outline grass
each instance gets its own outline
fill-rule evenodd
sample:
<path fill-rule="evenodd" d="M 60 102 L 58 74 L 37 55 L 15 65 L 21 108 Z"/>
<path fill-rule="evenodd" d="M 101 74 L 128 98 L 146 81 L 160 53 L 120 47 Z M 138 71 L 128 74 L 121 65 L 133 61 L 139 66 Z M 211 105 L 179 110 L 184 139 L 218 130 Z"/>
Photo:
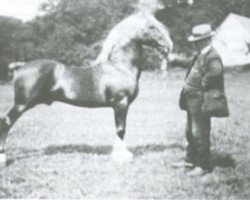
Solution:
<path fill-rule="evenodd" d="M 133 161 L 122 166 L 117 165 L 110 159 L 115 132 L 113 113 L 111 109 L 93 109 L 79 108 L 60 103 L 56 103 L 51 106 L 39 105 L 34 109 L 24 114 L 11 130 L 7 142 L 7 154 L 10 165 L 0 170 L 0 198 L 71 198 L 126 199 L 130 198 L 143 199 L 192 199 L 196 198 L 203 199 L 250 199 L 250 153 L 249 148 L 250 136 L 249 132 L 250 128 L 249 120 L 250 112 L 249 106 L 250 98 L 249 92 L 250 88 L 249 80 L 250 72 L 234 72 L 226 73 L 226 88 L 231 114 L 230 118 L 212 120 L 212 134 L 211 138 L 212 146 L 214 169 L 213 173 L 205 178 L 189 178 L 182 171 L 171 168 L 170 164 L 184 157 L 186 141 L 184 135 L 185 113 L 178 109 L 178 97 L 183 83 L 184 75 L 183 71 L 174 70 L 169 73 L 165 91 L 163 92 L 161 77 L 158 73 L 143 72 L 140 82 L 140 94 L 129 110 L 127 133 L 125 139 L 128 146 L 135 156 Z M 13 94 L 11 85 L 1 85 L 0 90 L 0 113 L 5 113 L 11 107 Z"/>

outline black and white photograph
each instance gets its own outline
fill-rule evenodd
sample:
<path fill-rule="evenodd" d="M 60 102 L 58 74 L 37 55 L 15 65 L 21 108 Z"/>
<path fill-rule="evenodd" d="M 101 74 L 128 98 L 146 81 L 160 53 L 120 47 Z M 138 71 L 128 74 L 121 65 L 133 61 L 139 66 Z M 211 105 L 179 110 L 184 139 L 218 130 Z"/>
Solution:
<path fill-rule="evenodd" d="M 250 0 L 0 0 L 0 199 L 114 199 L 123 200 L 136 199 L 140 200 L 157 199 L 250 199 L 250 46 Z"/>

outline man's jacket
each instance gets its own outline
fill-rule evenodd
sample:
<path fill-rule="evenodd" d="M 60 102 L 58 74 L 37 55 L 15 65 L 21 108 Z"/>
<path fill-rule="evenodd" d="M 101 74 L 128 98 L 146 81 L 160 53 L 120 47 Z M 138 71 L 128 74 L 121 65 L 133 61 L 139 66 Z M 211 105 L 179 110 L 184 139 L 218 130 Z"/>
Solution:
<path fill-rule="evenodd" d="M 216 51 L 212 48 L 209 51 L 203 54 L 198 54 L 192 57 L 188 58 L 179 56 L 175 56 L 174 60 L 171 63 L 176 66 L 185 67 L 183 68 L 188 68 L 188 71 L 186 77 L 186 83 L 184 87 L 184 88 L 189 89 L 206 91 L 212 89 L 218 89 L 224 91 L 224 74 L 223 65 L 220 57 Z"/>
<path fill-rule="evenodd" d="M 173 65 L 188 68 L 188 70 L 184 87 L 184 91 L 188 93 L 189 92 L 191 93 L 197 91 L 202 93 L 203 94 L 206 92 L 213 90 L 219 91 L 221 94 L 225 94 L 224 91 L 224 74 L 223 65 L 220 57 L 216 51 L 211 47 L 210 49 L 205 52 L 201 53 L 189 58 L 187 58 L 179 56 L 175 56 L 175 57 L 171 62 Z M 200 98 L 204 98 L 202 95 Z"/>

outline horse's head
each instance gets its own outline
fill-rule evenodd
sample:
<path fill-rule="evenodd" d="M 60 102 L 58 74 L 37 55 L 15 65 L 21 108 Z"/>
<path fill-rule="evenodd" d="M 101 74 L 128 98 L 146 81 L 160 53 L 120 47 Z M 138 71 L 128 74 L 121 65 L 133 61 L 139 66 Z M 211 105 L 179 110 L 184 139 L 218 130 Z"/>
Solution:
<path fill-rule="evenodd" d="M 163 58 L 167 56 L 171 51 L 172 53 L 173 47 L 173 42 L 170 36 L 170 34 L 167 28 L 163 26 L 162 29 L 162 37 L 159 37 L 159 39 L 155 40 L 153 38 L 152 43 L 153 47 L 155 47 L 159 52 L 162 56 Z"/>
<path fill-rule="evenodd" d="M 158 49 L 164 56 L 171 51 L 172 51 L 173 46 L 173 42 L 170 38 L 169 33 L 166 27 L 155 18 L 155 15 L 160 11 L 164 9 L 166 4 L 165 0 L 138 0 L 138 16 L 142 19 L 134 20 L 141 23 L 137 26 L 140 27 L 140 31 L 137 35 L 139 40 L 141 40 L 142 44 L 144 44 Z M 140 22 L 142 21 L 143 23 Z"/>
<path fill-rule="evenodd" d="M 142 39 L 141 37 L 142 44 L 152 47 L 156 49 L 161 53 L 163 57 L 166 57 L 173 49 L 173 43 L 170 37 L 169 31 L 168 30 L 166 26 L 165 26 L 161 23 L 155 18 L 151 17 L 148 18 L 147 23 L 144 27 L 143 30 Z"/>

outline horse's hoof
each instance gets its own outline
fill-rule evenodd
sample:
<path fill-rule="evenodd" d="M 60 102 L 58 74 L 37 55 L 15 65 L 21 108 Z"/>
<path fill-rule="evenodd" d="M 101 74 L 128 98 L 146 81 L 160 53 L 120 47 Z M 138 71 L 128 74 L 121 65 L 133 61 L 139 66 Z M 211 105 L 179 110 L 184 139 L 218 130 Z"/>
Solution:
<path fill-rule="evenodd" d="M 133 154 L 127 150 L 128 151 L 113 151 L 111 155 L 112 158 L 114 162 L 118 164 L 122 164 L 130 162 L 133 160 Z"/>
<path fill-rule="evenodd" d="M 0 153 L 0 168 L 1 168 L 6 166 L 7 158 L 6 160 L 6 156 L 3 152 L 1 155 Z"/>

